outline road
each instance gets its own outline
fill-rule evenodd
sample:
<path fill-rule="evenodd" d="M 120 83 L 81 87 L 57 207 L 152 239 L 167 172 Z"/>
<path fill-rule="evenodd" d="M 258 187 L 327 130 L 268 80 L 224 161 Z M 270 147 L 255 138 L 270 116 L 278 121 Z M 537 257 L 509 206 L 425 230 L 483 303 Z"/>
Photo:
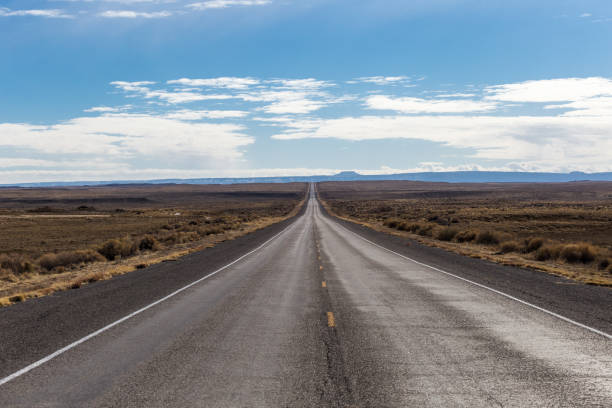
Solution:
<path fill-rule="evenodd" d="M 573 285 L 559 278 L 406 245 L 326 216 L 312 193 L 303 212 L 296 218 L 267 231 L 188 257 L 179 263 L 152 267 L 123 277 L 0 310 L 0 407 L 300 407 L 353 406 L 368 407 L 409 406 L 521 407 L 530 406 L 612 406 L 612 341 L 610 337 L 612 301 L 610 289 Z"/>

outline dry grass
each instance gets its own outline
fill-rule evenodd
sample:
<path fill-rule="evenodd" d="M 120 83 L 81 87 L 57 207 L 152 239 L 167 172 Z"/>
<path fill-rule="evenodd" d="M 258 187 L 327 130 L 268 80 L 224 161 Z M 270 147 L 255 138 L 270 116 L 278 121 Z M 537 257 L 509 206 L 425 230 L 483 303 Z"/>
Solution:
<path fill-rule="evenodd" d="M 80 250 L 60 252 L 56 254 L 52 253 L 46 254 L 39 258 L 37 262 L 40 267 L 50 272 L 59 267 L 69 267 L 75 265 L 101 261 L 104 261 L 104 257 L 100 253 L 90 249 L 86 250 Z"/>
<path fill-rule="evenodd" d="M 507 264 L 533 268 L 593 284 L 612 286 L 612 183 L 507 184 L 458 184 L 409 182 L 343 183 L 320 183 L 319 192 L 329 210 L 336 215 L 387 232 L 416 239 L 423 243 L 471 256 Z"/>
<path fill-rule="evenodd" d="M 176 186 L 148 187 L 148 197 L 161 197 L 159 201 L 149 202 L 135 197 L 143 188 L 108 187 L 97 190 L 98 197 L 96 209 L 84 204 L 96 199 L 90 189 L 68 189 L 69 192 L 44 189 L 20 189 L 12 193 L 23 202 L 27 202 L 29 191 L 36 206 L 41 200 L 52 203 L 43 207 L 15 209 L 14 202 L 0 210 L 0 306 L 48 294 L 58 290 L 74 289 L 90 283 L 181 256 L 251 232 L 294 215 L 303 201 L 306 184 L 273 185 L 270 190 L 250 185 L 242 188 L 221 186 L 216 190 L 210 186 Z M 127 200 L 128 208 L 113 208 L 121 197 L 133 199 L 137 206 Z M 0 196 L 0 203 L 9 201 L 7 195 Z M 85 217 L 81 217 L 80 211 L 93 212 Z M 109 205 L 104 198 L 109 196 L 111 200 Z"/>

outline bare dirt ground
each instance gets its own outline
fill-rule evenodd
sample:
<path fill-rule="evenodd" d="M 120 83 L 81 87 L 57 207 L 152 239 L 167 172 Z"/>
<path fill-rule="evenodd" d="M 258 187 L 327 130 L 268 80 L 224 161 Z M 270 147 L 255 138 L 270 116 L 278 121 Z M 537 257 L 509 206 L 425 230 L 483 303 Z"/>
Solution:
<path fill-rule="evenodd" d="M 612 182 L 538 183 L 513 183 L 459 184 L 398 181 L 371 182 L 337 182 L 319 183 L 319 193 L 328 210 L 339 217 L 360 223 L 381 231 L 418 240 L 423 243 L 466 255 L 506 264 L 531 268 L 567 277 L 584 283 L 612 286 Z"/>
<path fill-rule="evenodd" d="M 307 188 L 306 184 L 295 184 L 112 186 L 72 188 L 0 189 L 0 306 L 48 294 L 54 291 L 79 287 L 90 282 L 104 279 L 155 263 L 172 260 L 178 257 L 248 233 L 288 218 L 296 212 Z"/>

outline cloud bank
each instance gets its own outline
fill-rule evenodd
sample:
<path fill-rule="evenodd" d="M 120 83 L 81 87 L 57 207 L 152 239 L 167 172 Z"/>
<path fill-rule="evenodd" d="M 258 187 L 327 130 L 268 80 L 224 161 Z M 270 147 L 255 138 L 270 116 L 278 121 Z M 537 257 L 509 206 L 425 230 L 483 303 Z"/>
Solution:
<path fill-rule="evenodd" d="M 422 162 L 418 156 L 408 157 L 404 170 L 495 169 L 543 171 L 612 171 L 612 79 L 600 77 L 546 79 L 484 86 L 480 88 L 435 90 L 418 87 L 397 87 L 396 80 L 365 82 L 375 88 L 362 89 L 364 82 L 345 81 L 340 83 L 313 78 L 204 77 L 171 79 L 164 81 L 113 81 L 110 88 L 130 102 L 114 106 L 104 103 L 84 110 L 86 114 L 64 121 L 43 125 L 23 123 L 0 123 L 0 175 L 4 181 L 31 181 L 47 171 L 65 179 L 73 179 L 87 175 L 90 168 L 100 169 L 105 178 L 132 178 L 142 174 L 158 178 L 168 174 L 198 177 L 207 174 L 241 175 L 250 170 L 249 148 L 266 139 L 267 147 L 298 156 L 300 151 L 291 151 L 297 140 L 317 142 L 323 139 L 354 143 L 387 140 L 413 140 L 429 143 L 433 152 L 442 147 L 454 153 L 434 161 Z"/>

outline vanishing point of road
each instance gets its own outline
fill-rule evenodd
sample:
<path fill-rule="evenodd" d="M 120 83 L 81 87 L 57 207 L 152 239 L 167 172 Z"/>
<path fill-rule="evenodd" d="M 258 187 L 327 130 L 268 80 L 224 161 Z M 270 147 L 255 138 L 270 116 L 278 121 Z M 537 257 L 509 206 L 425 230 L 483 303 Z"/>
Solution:
<path fill-rule="evenodd" d="M 0 310 L 0 407 L 511 407 L 612 407 L 612 290 L 586 286 L 541 273 L 497 265 L 403 242 L 338 220 L 325 214 L 312 189 L 302 213 L 284 223 L 186 257 L 72 291 L 64 292 Z"/>

